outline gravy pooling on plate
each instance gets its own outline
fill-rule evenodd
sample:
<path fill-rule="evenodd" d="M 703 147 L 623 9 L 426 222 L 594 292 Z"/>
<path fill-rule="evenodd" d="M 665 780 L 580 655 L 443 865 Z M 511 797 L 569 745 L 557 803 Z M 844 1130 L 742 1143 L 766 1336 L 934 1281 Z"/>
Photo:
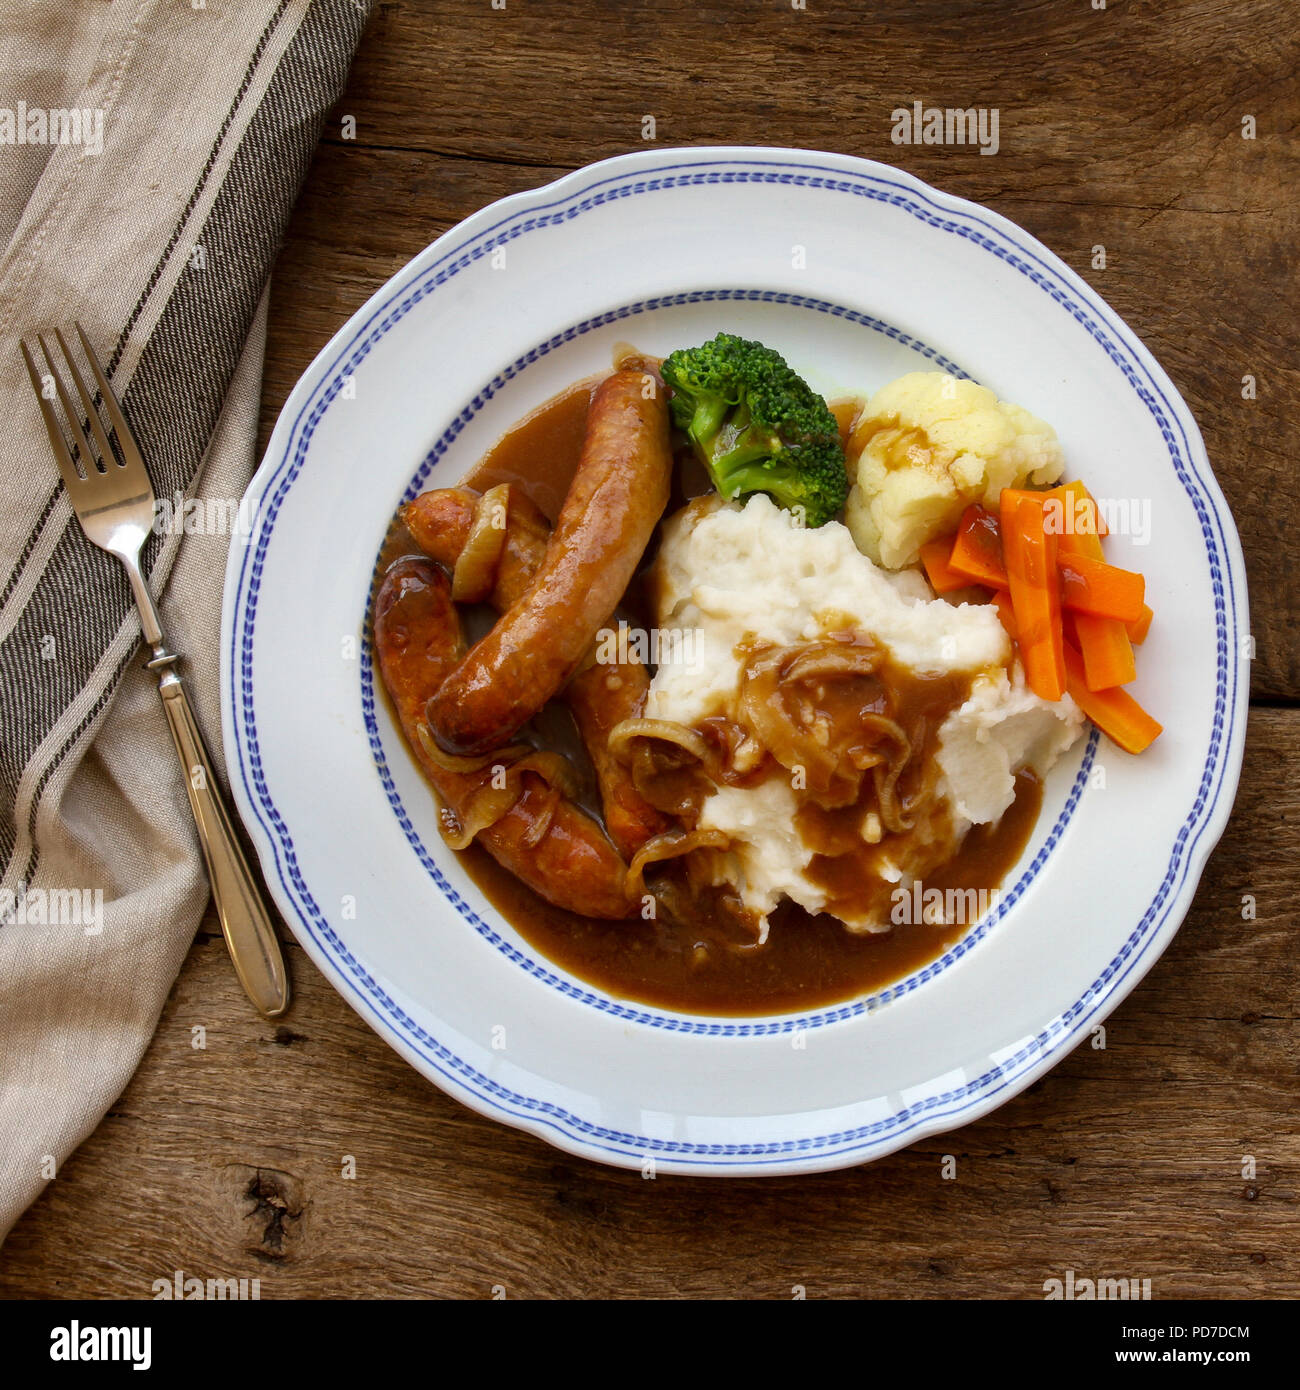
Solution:
<path fill-rule="evenodd" d="M 879 990 L 939 958 L 969 932 L 971 923 L 908 923 L 883 933 L 854 934 L 830 914 L 813 915 L 794 904 L 784 904 L 774 912 L 767 941 L 760 947 L 739 931 L 731 917 L 706 914 L 688 924 L 666 917 L 635 925 L 578 917 L 542 900 L 477 846 L 461 854 L 463 866 L 487 898 L 535 949 L 573 974 L 613 994 L 667 1009 L 742 1016 L 815 1009 Z M 1023 853 L 1041 808 L 1042 784 L 1030 771 L 1018 774 L 1014 805 L 994 826 L 972 828 L 956 858 L 926 879 L 927 889 L 996 890 Z"/>
<path fill-rule="evenodd" d="M 939 957 L 970 929 L 971 921 L 897 921 L 887 930 L 847 931 L 843 918 L 889 922 L 893 894 L 880 862 L 893 852 L 888 832 L 864 839 L 859 831 L 874 813 L 876 783 L 864 774 L 848 810 L 803 802 L 795 818 L 797 831 L 812 854 L 805 876 L 825 894 L 828 911 L 814 912 L 787 900 L 766 915 L 758 938 L 726 881 L 703 882 L 695 864 L 679 859 L 643 866 L 659 897 L 654 915 L 613 920 L 576 913 L 541 896 L 477 842 L 459 851 L 463 865 L 488 899 L 534 948 L 572 973 L 617 995 L 672 1009 L 743 1015 L 819 1007 L 877 989 Z M 1024 851 L 1042 804 L 1042 783 L 1030 767 L 1015 771 L 1012 805 L 998 819 L 963 830 L 954 849 L 943 836 L 954 832 L 943 801 L 926 802 L 919 794 L 923 781 L 933 791 L 938 727 L 970 695 L 971 672 L 920 674 L 890 663 L 886 654 L 877 685 L 887 691 L 891 716 L 916 747 L 897 782 L 903 801 L 929 807 L 937 849 L 914 859 L 927 888 L 994 891 Z M 553 525 L 560 516 L 582 454 L 597 377 L 569 386 L 516 424 L 466 476 L 462 486 L 483 494 L 505 483 Z M 603 807 L 592 763 L 567 705 L 555 699 L 520 731 L 515 746 L 565 760 L 567 796 L 584 815 L 598 821 Z M 651 628 L 655 621 L 656 586 L 649 578 L 659 542 L 655 535 L 622 599 L 618 615 L 634 627 Z M 846 724 L 875 698 L 863 679 L 823 689 L 820 710 L 833 727 Z M 710 490 L 710 478 L 689 451 L 677 449 L 668 513 Z M 380 558 L 381 574 L 421 555 L 416 540 L 398 519 Z M 492 626 L 495 614 L 480 604 L 460 608 L 470 641 Z M 848 435 L 858 403 L 836 401 L 833 414 L 841 439 Z M 768 756 L 749 781 L 786 778 L 786 769 Z M 717 741 L 744 736 L 715 715 Z M 618 365 L 653 373 L 653 361 L 626 357 Z M 462 766 L 452 754 L 440 750 L 440 770 Z M 710 789 L 703 778 L 697 794 L 685 798 L 699 804 Z M 429 773 L 427 738 L 416 758 Z M 637 788 L 655 794 L 654 777 Z"/>

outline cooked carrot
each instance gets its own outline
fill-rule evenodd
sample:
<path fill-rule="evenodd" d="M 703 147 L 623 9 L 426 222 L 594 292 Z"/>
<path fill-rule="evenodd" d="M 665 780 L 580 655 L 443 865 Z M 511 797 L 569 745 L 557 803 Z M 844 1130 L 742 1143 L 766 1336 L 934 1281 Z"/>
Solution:
<path fill-rule="evenodd" d="M 1126 623 L 1126 628 L 1130 641 L 1134 645 L 1139 645 L 1144 642 L 1149 630 L 1154 615 L 1152 609 L 1144 603 L 1141 614 L 1136 620 Z"/>
<path fill-rule="evenodd" d="M 1100 691 L 1089 690 L 1081 655 L 1073 644 L 1067 641 L 1064 646 L 1067 690 L 1086 716 L 1126 751 L 1139 754 L 1158 736 L 1163 729 L 1126 691 L 1116 688 Z M 1018 635 L 1012 602 L 1006 590 L 999 590 L 994 593 L 992 601 L 1011 639 L 1016 642 Z M 1065 617 L 1067 628 L 1071 617 L 1067 613 Z"/>
<path fill-rule="evenodd" d="M 998 517 L 977 504 L 972 504 L 963 514 L 953 542 L 948 563 L 951 569 L 967 576 L 969 580 L 1005 590 L 1007 584 Z"/>
<path fill-rule="evenodd" d="M 1048 503 L 1055 504 L 1056 510 L 1048 513 L 1048 526 L 1057 530 L 1059 537 L 1059 550 L 1068 555 L 1080 555 L 1099 562 L 1105 561 L 1099 532 L 1095 526 L 1101 516 L 1083 484 L 1073 480 L 1043 494 Z"/>
<path fill-rule="evenodd" d="M 1009 589 L 1019 635 L 1018 644 L 1028 684 L 1041 699 L 1058 701 L 1065 689 L 1065 674 L 1056 535 L 1044 531 L 1043 495 L 1005 488 L 1001 495 L 1000 529 Z"/>
<path fill-rule="evenodd" d="M 1075 613 L 1075 626 L 1089 690 L 1102 691 L 1129 684 L 1136 677 L 1136 664 L 1132 646 L 1123 622 L 1082 613 Z"/>
<path fill-rule="evenodd" d="M 1005 589 L 999 589 L 994 592 L 992 601 L 1008 637 L 1014 642 L 1018 642 L 1018 628 L 1015 620 L 1014 609 L 1009 592 Z"/>
<path fill-rule="evenodd" d="M 1070 553 L 1063 546 L 1058 553 L 1058 567 L 1061 579 L 1063 604 L 1080 612 L 1118 620 L 1125 623 L 1138 621 L 1144 606 L 1145 581 L 1141 574 L 1118 568 L 1084 554 Z"/>
<path fill-rule="evenodd" d="M 972 582 L 969 577 L 952 569 L 947 561 L 952 544 L 946 539 L 939 539 L 925 543 L 920 550 L 921 559 L 931 585 L 938 595 L 970 586 Z"/>
<path fill-rule="evenodd" d="M 1077 634 L 1089 688 L 1097 691 L 1128 683 L 1135 678 L 1136 670 L 1131 641 L 1124 623 L 1115 618 L 1078 613 Z M 1064 510 L 1062 518 L 1065 522 L 1059 537 L 1059 550 L 1071 561 L 1081 558 L 1104 564 L 1099 528 L 1102 523 L 1099 509 L 1082 483 L 1075 480 L 1053 490 L 1047 496 L 1058 499 Z"/>
<path fill-rule="evenodd" d="M 1083 483 L 1077 479 L 1049 490 L 1045 495 L 1049 500 L 1046 527 L 1060 535 L 1090 534 L 1105 537 L 1109 532 L 1100 509 Z"/>
<path fill-rule="evenodd" d="M 1076 545 L 1074 535 L 1062 530 L 1058 542 L 1058 565 L 1062 582 L 1062 607 L 1137 624 L 1144 610 L 1145 579 L 1139 574 L 1109 565 L 1085 541 Z M 1003 590 L 1007 585 L 998 517 L 976 504 L 966 508 L 953 541 L 947 568 L 973 582 Z M 1039 495 L 1045 499 L 1045 525 L 1065 526 L 1065 513 L 1058 513 L 1052 521 L 1049 509 L 1055 496 L 1065 489 L 1055 489 Z M 1068 525 L 1091 525 L 1085 509 L 1070 504 Z M 1067 484 L 1068 488 L 1082 489 L 1082 484 Z M 1092 500 L 1083 492 L 1089 506 Z"/>
<path fill-rule="evenodd" d="M 1062 623 L 1064 639 L 1067 643 L 1074 645 L 1076 649 L 1080 646 L 1077 628 L 1077 616 L 1071 609 L 1062 608 Z"/>
<path fill-rule="evenodd" d="M 1126 691 L 1116 688 L 1099 691 L 1091 689 L 1086 678 L 1083 656 L 1067 643 L 1064 649 L 1068 691 L 1081 710 L 1089 718 L 1121 748 L 1136 755 L 1149 746 L 1162 731 L 1162 726 L 1145 711 Z"/>
<path fill-rule="evenodd" d="M 1048 620 L 1046 641 L 1041 636 L 1045 613 L 1050 614 L 1051 584 L 1039 589 L 1037 568 L 1054 548 L 1061 589 L 1078 597 L 1081 581 L 1065 575 L 1071 570 L 1085 582 L 1094 577 L 1112 586 L 1109 602 L 1114 603 L 1114 585 L 1128 595 L 1123 611 L 1131 612 L 1133 578 L 1102 561 L 1100 539 L 1095 528 L 1101 521 L 1099 512 L 1076 506 L 1080 498 L 1092 501 L 1081 484 L 1069 484 L 1053 492 L 1075 510 L 1052 517 L 1043 504 L 1054 495 L 1007 489 L 1002 493 L 1000 527 L 1010 590 L 996 589 L 992 601 L 1011 639 L 1017 642 L 1030 686 L 1041 696 L 1054 676 L 1050 637 L 1053 627 L 1060 642 L 1062 681 L 1082 711 L 1121 748 L 1137 755 L 1162 732 L 1162 727 L 1121 686 L 1135 677 L 1132 640 L 1142 641 L 1153 617 L 1145 602 L 1129 621 L 1058 607 L 1055 624 Z M 1036 641 L 1021 641 L 1022 632 L 1034 632 Z M 1027 616 L 1040 627 L 1028 626 Z"/>

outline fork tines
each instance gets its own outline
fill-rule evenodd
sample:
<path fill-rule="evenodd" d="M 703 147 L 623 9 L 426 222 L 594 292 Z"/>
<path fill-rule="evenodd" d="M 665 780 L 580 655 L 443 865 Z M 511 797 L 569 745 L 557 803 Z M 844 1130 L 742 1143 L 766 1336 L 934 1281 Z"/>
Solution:
<path fill-rule="evenodd" d="M 19 342 L 39 404 L 53 450 L 70 495 L 78 484 L 113 467 L 143 466 L 114 391 L 79 322 L 74 325 L 99 391 L 92 395 L 60 328 L 53 329 L 67 373 L 71 378 L 81 402 L 80 411 L 74 403 L 44 336 L 36 335 L 48 372 L 41 373 L 26 341 Z M 51 385 L 62 405 L 71 439 L 71 448 L 61 426 L 51 398 Z M 98 400 L 102 400 L 108 419 L 108 430 L 101 418 Z M 87 425 L 96 447 L 92 450 Z"/>

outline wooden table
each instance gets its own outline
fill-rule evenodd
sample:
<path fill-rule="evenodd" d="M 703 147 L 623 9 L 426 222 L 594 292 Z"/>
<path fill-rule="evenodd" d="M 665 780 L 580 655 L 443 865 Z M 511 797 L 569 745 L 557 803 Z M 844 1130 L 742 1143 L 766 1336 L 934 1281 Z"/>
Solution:
<path fill-rule="evenodd" d="M 263 409 L 264 436 L 296 378 L 346 317 L 431 239 L 487 202 L 643 143 L 643 116 L 655 115 L 659 144 L 762 143 L 839 150 L 888 161 L 1012 217 L 1069 262 L 1140 334 L 1193 407 L 1246 546 L 1257 642 L 1249 741 L 1237 809 L 1178 940 L 1108 1024 L 1105 1051 L 1085 1046 L 988 1119 L 865 1167 L 811 1178 L 728 1182 L 626 1174 L 577 1160 L 461 1108 L 400 1061 L 292 947 L 296 1005 L 284 1024 L 259 1023 L 239 992 L 211 917 L 203 924 L 140 1071 L 99 1128 L 13 1231 L 0 1261 L 0 1296 L 149 1296 L 153 1280 L 173 1273 L 260 1278 L 262 1296 L 635 1296 L 828 1297 L 1041 1297 L 1045 1280 L 1065 1274 L 1151 1278 L 1153 1296 L 1294 1297 L 1300 1293 L 1295 1210 L 1300 1167 L 1295 901 L 1300 888 L 1300 657 L 1296 640 L 1300 563 L 1296 304 L 1296 25 L 1289 0 L 1189 0 L 1167 5 L 925 1 L 904 5 L 643 4 L 401 0 L 380 4 L 313 166 L 276 272 Z M 1001 150 L 890 144 L 891 110 L 912 104 L 999 107 Z M 191 1048 L 192 1025 L 207 1027 L 207 1050 Z M 942 1155 L 956 1155 L 956 1179 L 941 1178 Z"/>

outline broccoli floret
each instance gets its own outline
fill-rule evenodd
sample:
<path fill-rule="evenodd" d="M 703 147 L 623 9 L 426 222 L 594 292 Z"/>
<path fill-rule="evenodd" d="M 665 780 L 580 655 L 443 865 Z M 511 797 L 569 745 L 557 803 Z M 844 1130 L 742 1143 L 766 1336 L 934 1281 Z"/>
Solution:
<path fill-rule="evenodd" d="M 793 371 L 777 352 L 756 341 L 722 333 L 699 347 L 675 350 L 662 363 L 662 376 L 672 389 L 671 411 L 675 423 L 687 433 L 719 492 L 728 500 L 756 492 L 767 493 L 780 506 L 798 512 L 806 524 L 815 528 L 834 518 L 844 506 L 849 485 L 837 422 L 824 399 Z"/>

